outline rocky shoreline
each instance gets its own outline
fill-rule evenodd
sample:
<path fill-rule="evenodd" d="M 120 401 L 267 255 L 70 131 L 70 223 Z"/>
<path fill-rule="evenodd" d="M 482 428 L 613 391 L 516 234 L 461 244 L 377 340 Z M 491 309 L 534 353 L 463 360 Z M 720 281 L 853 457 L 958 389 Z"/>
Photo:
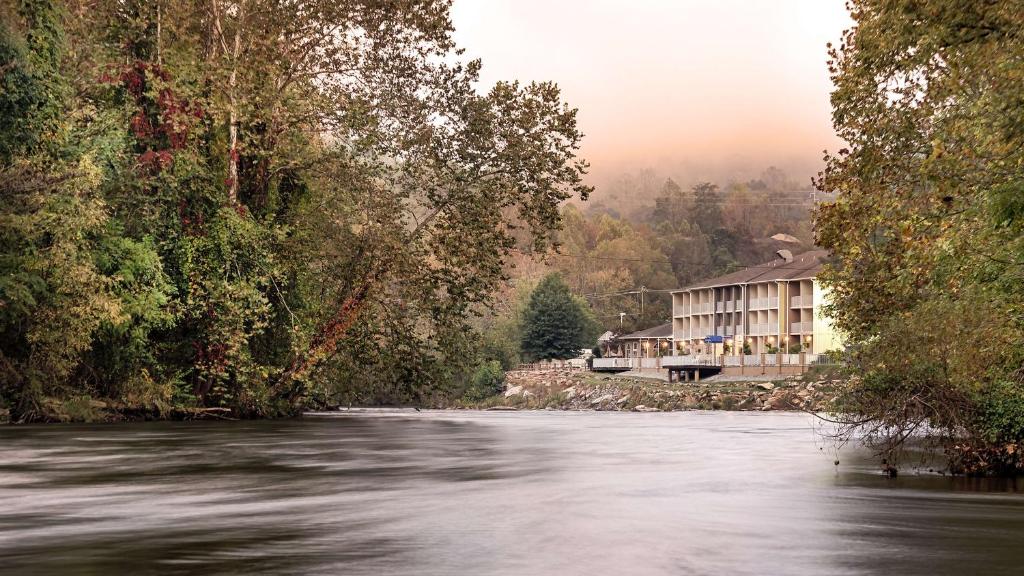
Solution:
<path fill-rule="evenodd" d="M 500 410 L 529 409 L 653 412 L 687 410 L 773 411 L 778 410 L 823 412 L 828 410 L 841 380 L 834 374 L 811 373 L 768 381 L 717 381 L 713 379 L 698 383 L 669 383 L 660 379 L 623 375 L 599 374 L 577 370 L 550 369 L 546 370 L 508 372 L 506 388 L 503 394 L 475 403 L 459 403 L 458 408 Z"/>

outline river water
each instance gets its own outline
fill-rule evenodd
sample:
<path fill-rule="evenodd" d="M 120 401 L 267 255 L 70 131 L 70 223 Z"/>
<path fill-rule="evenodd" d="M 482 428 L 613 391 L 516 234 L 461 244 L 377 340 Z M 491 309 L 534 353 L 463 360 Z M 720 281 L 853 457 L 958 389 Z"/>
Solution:
<path fill-rule="evenodd" d="M 1024 491 L 1016 483 L 957 479 L 906 471 L 897 479 L 886 479 L 863 450 L 846 447 L 838 451 L 821 437 L 812 418 L 804 414 L 718 412 L 632 413 L 370 411 L 311 416 L 290 421 L 0 427 L 0 574 L 144 575 L 153 574 L 525 575 L 922 574 L 1020 573 L 1024 566 Z"/>

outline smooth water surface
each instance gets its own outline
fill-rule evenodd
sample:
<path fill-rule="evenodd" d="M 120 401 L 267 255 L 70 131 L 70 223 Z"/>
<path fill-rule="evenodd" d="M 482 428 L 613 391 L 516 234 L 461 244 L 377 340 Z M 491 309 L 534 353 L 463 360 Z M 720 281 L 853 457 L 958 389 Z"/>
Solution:
<path fill-rule="evenodd" d="M 466 575 L 909 574 L 1019 573 L 1024 567 L 1024 497 L 1014 485 L 905 473 L 897 480 L 884 479 L 867 455 L 846 447 L 837 454 L 817 433 L 811 417 L 801 414 L 705 412 L 660 413 L 468 412 L 373 411 L 312 416 L 290 421 L 0 427 L 0 574 L 221 574 Z"/>

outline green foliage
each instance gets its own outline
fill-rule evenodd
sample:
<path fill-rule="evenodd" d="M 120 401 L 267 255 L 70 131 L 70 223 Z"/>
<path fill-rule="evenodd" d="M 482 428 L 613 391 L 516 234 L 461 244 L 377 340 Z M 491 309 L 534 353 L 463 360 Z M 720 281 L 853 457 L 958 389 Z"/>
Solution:
<path fill-rule="evenodd" d="M 980 3 L 963 0 L 929 0 L 913 3 L 861 0 L 850 3 L 856 25 L 833 52 L 830 67 L 837 90 L 832 95 L 834 125 L 849 147 L 829 157 L 818 187 L 839 193 L 836 202 L 822 206 L 817 216 L 817 242 L 832 251 L 834 262 L 821 276 L 831 290 L 832 316 L 850 339 L 863 384 L 849 391 L 851 421 L 886 424 L 885 449 L 898 449 L 910 431 L 925 432 L 941 441 L 963 471 L 999 470 L 1008 453 L 999 444 L 1017 436 L 1012 397 L 1023 365 L 1018 343 L 1024 335 L 1021 312 L 1024 308 L 1020 191 L 1024 176 L 1024 109 L 1019 104 L 1020 63 L 1022 12 L 1015 3 Z"/>
<path fill-rule="evenodd" d="M 625 176 L 605 202 L 595 201 L 584 212 L 572 204 L 563 209 L 564 228 L 560 237 L 563 255 L 551 261 L 576 294 L 597 294 L 590 302 L 604 329 L 628 333 L 665 322 L 672 304 L 668 292 L 646 291 L 642 299 L 636 290 L 641 287 L 658 290 L 672 289 L 773 258 L 775 250 L 794 247 L 767 238 L 782 231 L 810 245 L 810 214 L 804 206 L 809 192 L 787 178 L 779 169 L 769 168 L 760 179 L 721 187 L 705 181 L 686 191 L 671 178 L 658 188 L 653 172 L 645 171 L 635 178 Z M 625 314 L 620 325 L 620 311 Z"/>
<path fill-rule="evenodd" d="M 501 393 L 504 388 L 505 382 L 505 375 L 500 363 L 492 360 L 480 364 L 474 372 L 469 386 L 464 395 L 465 399 L 476 402 L 481 401 Z"/>
<path fill-rule="evenodd" d="M 541 281 L 531 295 L 528 308 L 524 316 L 522 334 L 521 347 L 524 355 L 531 360 L 564 359 L 578 356 L 581 349 L 589 348 L 596 339 L 600 329 L 593 317 L 585 301 L 572 295 L 559 274 L 550 274 Z"/>
<path fill-rule="evenodd" d="M 461 394 L 481 355 L 512 368 L 518 361 L 518 320 L 484 329 L 473 324 L 507 276 L 507 259 L 517 242 L 541 250 L 557 239 L 562 201 L 588 195 L 575 110 L 564 103 L 556 84 L 499 82 L 486 94 L 476 90 L 480 62 L 463 60 L 455 45 L 445 0 L 392 4 L 317 0 L 296 4 L 262 0 L 217 2 L 200 11 L 188 3 L 93 2 L 88 10 L 64 11 L 62 3 L 23 0 L 0 2 L 0 398 L 15 420 L 93 418 L 95 397 L 165 413 L 170 407 L 228 407 L 236 417 L 292 414 L 307 401 L 428 402 Z"/>

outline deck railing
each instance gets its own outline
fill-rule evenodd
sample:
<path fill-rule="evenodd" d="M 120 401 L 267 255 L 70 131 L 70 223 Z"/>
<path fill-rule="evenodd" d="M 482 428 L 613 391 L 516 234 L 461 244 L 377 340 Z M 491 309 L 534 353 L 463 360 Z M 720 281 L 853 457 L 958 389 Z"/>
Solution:
<path fill-rule="evenodd" d="M 603 358 L 593 358 L 592 369 L 633 369 L 637 364 L 638 358 L 618 357 L 607 357 Z"/>

